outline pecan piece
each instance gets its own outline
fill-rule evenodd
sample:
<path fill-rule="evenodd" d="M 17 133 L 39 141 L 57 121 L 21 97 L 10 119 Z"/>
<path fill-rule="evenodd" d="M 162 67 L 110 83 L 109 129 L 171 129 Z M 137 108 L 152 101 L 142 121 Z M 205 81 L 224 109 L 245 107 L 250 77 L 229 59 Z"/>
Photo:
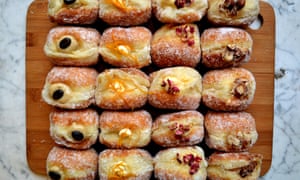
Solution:
<path fill-rule="evenodd" d="M 232 16 L 236 16 L 238 11 L 244 7 L 246 2 L 246 0 L 224 0 L 223 4 L 220 5 L 220 9 L 224 10 L 226 12 L 230 15 Z"/>
<path fill-rule="evenodd" d="M 253 172 L 257 165 L 257 162 L 254 161 L 252 162 L 248 165 L 241 168 L 239 172 L 239 175 L 243 178 L 249 175 Z"/>
<path fill-rule="evenodd" d="M 248 80 L 243 79 L 239 78 L 238 78 L 234 81 L 233 94 L 234 96 L 241 99 L 248 97 L 249 87 L 249 85 Z"/>
<path fill-rule="evenodd" d="M 177 8 L 178 9 L 186 7 L 191 5 L 193 1 L 194 0 L 175 0 L 175 5 Z"/>
<path fill-rule="evenodd" d="M 242 50 L 238 47 L 234 45 L 230 44 L 226 46 L 226 49 L 224 54 L 223 57 L 224 60 L 229 62 L 231 61 L 238 62 L 244 59 L 246 55 L 246 54 L 242 52 Z"/>

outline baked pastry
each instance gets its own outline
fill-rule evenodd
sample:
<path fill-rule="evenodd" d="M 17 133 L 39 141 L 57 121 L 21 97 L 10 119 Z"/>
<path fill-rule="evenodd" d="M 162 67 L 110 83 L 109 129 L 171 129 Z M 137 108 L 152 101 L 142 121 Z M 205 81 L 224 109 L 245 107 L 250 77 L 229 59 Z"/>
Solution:
<path fill-rule="evenodd" d="M 253 41 L 251 35 L 247 31 L 237 28 L 223 27 L 221 28 L 211 28 L 207 29 L 202 33 L 201 38 L 202 60 L 202 64 L 209 68 L 223 68 L 235 66 L 238 66 L 249 61 L 252 51 Z"/>
<path fill-rule="evenodd" d="M 98 0 L 48 0 L 48 13 L 50 20 L 59 24 L 74 24 L 78 25 L 85 24 L 91 24 L 95 22 L 98 18 L 99 4 Z"/>
<path fill-rule="evenodd" d="M 243 153 L 215 153 L 210 156 L 208 160 L 208 166 L 207 171 L 208 179 L 215 180 L 215 179 L 222 180 L 235 179 L 252 180 L 256 180 L 258 179 L 260 174 L 263 156 L 260 154 L 251 153 L 245 152 L 241 152 Z"/>
<path fill-rule="evenodd" d="M 133 109 L 142 107 L 147 101 L 148 89 L 150 85 L 149 78 L 145 73 L 140 70 L 133 68 L 123 68 L 119 69 L 108 69 L 98 75 L 96 85 L 96 94 L 95 92 L 96 103 L 100 108 L 107 109 L 115 110 L 126 109 Z"/>
<path fill-rule="evenodd" d="M 209 8 L 208 7 L 207 17 L 209 21 L 215 24 L 225 26 L 245 26 L 250 24 L 256 19 L 259 14 L 260 9 L 259 4 L 259 0 L 208 0 Z"/>
<path fill-rule="evenodd" d="M 256 125 L 254 117 L 250 113 L 244 112 L 208 112 L 205 116 L 205 124 L 206 134 L 205 141 L 209 148 L 219 150 L 217 151 L 233 152 L 248 151 L 256 142 L 258 138 L 258 134 L 256 130 Z"/>
<path fill-rule="evenodd" d="M 51 29 L 48 34 L 46 42 L 44 46 L 44 50 L 45 54 L 53 63 L 57 65 L 76 66 L 86 66 L 95 65 L 98 61 L 99 53 L 100 33 L 96 29 L 79 27 L 73 27 L 62 26 L 56 27 Z"/>
<path fill-rule="evenodd" d="M 210 108 L 217 111 L 242 111 L 248 108 L 252 101 L 253 100 L 256 88 L 256 82 L 253 74 L 249 70 L 242 68 L 227 68 L 225 69 L 217 70 L 213 70 L 208 72 L 204 74 L 202 83 L 203 89 L 202 96 L 202 100 L 205 105 Z"/>
<path fill-rule="evenodd" d="M 147 66 L 151 63 L 150 50 L 150 44 L 152 37 L 152 33 L 147 28 L 143 27 L 131 27 L 127 28 L 117 27 L 113 27 L 105 30 L 102 35 L 100 46 L 100 53 L 104 61 L 112 65 L 119 67 L 124 67 L 141 68 Z"/>
<path fill-rule="evenodd" d="M 82 110 L 72 110 L 68 111 L 64 110 L 56 110 L 51 112 L 49 116 L 50 118 L 50 135 L 57 145 L 62 145 L 69 148 L 76 149 L 87 149 L 96 143 L 98 137 L 99 117 L 98 113 L 92 109 L 86 109 Z"/>
<path fill-rule="evenodd" d="M 195 67 L 199 62 L 201 57 L 200 40 L 200 36 L 198 27 L 194 24 L 189 24 L 175 25 L 167 24 L 158 29 L 154 34 L 151 44 L 151 55 L 153 63 L 159 67 L 182 66 L 186 66 Z"/>
<path fill-rule="evenodd" d="M 159 180 L 171 180 L 175 179 L 180 180 L 191 180 L 195 179 L 200 180 L 206 180 L 207 175 L 206 171 L 207 163 L 205 159 L 204 152 L 202 148 L 198 146 L 188 146 L 184 147 L 171 148 L 159 151 L 154 158 L 154 176 Z"/>
<path fill-rule="evenodd" d="M 157 108 L 166 109 L 189 110 L 193 110 L 198 108 L 200 104 L 201 99 L 202 85 L 201 81 L 202 79 L 201 75 L 194 69 L 189 67 L 181 67 L 171 67 L 159 70 L 151 73 L 150 76 L 151 85 L 149 90 L 148 101 L 151 105 Z"/>
<path fill-rule="evenodd" d="M 153 170 L 153 163 L 151 155 L 147 151 L 140 149 L 123 150 L 115 149 L 117 150 L 106 149 L 100 153 L 99 158 L 99 176 L 101 180 L 116 179 L 133 180 L 131 179 L 138 180 L 150 180 Z"/>
<path fill-rule="evenodd" d="M 99 12 L 99 16 L 102 20 L 111 25 L 116 26 L 132 26 L 141 24 L 146 22 L 150 19 L 151 15 L 151 0 L 99 0 L 100 7 Z"/>
<path fill-rule="evenodd" d="M 203 140 L 204 134 L 204 127 L 203 123 L 204 119 L 202 114 L 200 112 L 192 110 L 183 111 L 166 114 L 161 115 L 157 117 L 153 123 L 152 130 L 152 140 L 157 144 L 164 147 L 174 147 L 179 146 L 194 145 L 199 143 Z"/>
<path fill-rule="evenodd" d="M 42 97 L 45 102 L 56 107 L 70 109 L 81 109 L 86 108 L 95 102 L 94 95 L 95 94 L 96 80 L 98 74 L 96 70 L 91 68 L 75 67 L 53 67 L 47 75 L 42 92 Z"/>
<path fill-rule="evenodd" d="M 96 177 L 98 166 L 98 155 L 94 149 L 82 150 L 73 150 L 61 147 L 55 146 L 50 150 L 46 162 L 46 168 L 48 177 L 52 180 L 57 180 L 61 179 L 66 180 L 94 180 Z"/>
<path fill-rule="evenodd" d="M 137 111 L 130 111 L 126 112 L 114 111 L 103 111 L 100 117 L 100 133 L 99 137 L 100 143 L 105 145 L 110 148 L 136 148 L 143 147 L 149 144 L 151 139 L 151 135 L 152 119 L 151 114 L 144 110 L 139 110 Z"/>
<path fill-rule="evenodd" d="M 157 19 L 162 22 L 165 23 L 182 23 L 180 24 L 187 23 L 193 23 L 191 22 L 199 21 L 204 17 L 206 13 L 208 8 L 208 4 L 207 0 L 152 0 L 152 4 L 153 12 Z"/>

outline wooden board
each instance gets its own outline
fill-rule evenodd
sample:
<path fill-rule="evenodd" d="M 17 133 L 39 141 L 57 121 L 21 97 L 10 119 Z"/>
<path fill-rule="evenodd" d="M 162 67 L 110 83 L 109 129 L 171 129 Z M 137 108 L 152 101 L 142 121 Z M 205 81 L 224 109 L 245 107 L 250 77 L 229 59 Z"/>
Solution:
<path fill-rule="evenodd" d="M 49 135 L 49 124 L 48 115 L 52 108 L 43 102 L 41 96 L 41 90 L 43 86 L 45 78 L 52 66 L 43 53 L 43 47 L 49 30 L 56 25 L 50 22 L 47 16 L 47 1 L 43 0 L 35 0 L 30 6 L 27 13 L 26 42 L 26 129 L 27 151 L 27 158 L 29 166 L 33 172 L 44 175 L 46 174 L 45 164 L 47 155 L 50 149 L 54 144 Z M 257 89 L 254 100 L 247 111 L 253 114 L 256 119 L 257 128 L 259 134 L 259 138 L 257 142 L 251 150 L 251 152 L 261 153 L 264 157 L 262 171 L 261 175 L 264 175 L 269 169 L 271 164 L 272 156 L 273 125 L 274 83 L 275 26 L 275 20 L 273 8 L 267 3 L 262 1 L 260 2 L 261 10 L 261 16 L 263 20 L 263 26 L 258 30 L 247 29 L 254 39 L 253 55 L 251 61 L 247 64 L 242 66 L 253 72 L 256 78 L 257 84 Z"/>

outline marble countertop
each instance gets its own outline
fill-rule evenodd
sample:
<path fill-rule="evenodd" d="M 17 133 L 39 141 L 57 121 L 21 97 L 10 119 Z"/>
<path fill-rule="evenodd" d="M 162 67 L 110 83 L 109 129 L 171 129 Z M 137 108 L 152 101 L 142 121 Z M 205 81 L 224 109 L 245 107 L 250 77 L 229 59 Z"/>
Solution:
<path fill-rule="evenodd" d="M 11 179 L 46 179 L 31 172 L 27 165 L 26 156 L 25 109 L 25 38 L 26 18 L 27 8 L 33 0 L 0 0 L 0 96 L 0 138 L 2 142 L 0 150 L 0 179 L 10 180 Z M 299 17 L 300 1 L 292 0 L 269 0 L 268 2 L 274 7 L 276 15 L 276 48 L 275 71 L 275 102 L 273 152 L 273 159 L 272 166 L 268 173 L 260 179 L 270 179 L 277 180 L 281 179 L 294 180 L 299 179 L 300 173 L 300 118 L 300 92 L 300 83 L 299 79 L 300 75 L 300 21 Z"/>

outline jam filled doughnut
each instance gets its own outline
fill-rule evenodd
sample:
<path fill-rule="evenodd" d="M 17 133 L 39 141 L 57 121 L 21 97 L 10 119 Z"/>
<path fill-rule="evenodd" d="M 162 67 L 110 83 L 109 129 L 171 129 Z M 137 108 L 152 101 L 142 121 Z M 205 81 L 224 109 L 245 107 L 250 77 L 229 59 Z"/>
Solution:
<path fill-rule="evenodd" d="M 95 94 L 96 80 L 98 74 L 96 70 L 91 68 L 75 67 L 53 67 L 48 74 L 45 81 L 44 86 L 42 90 L 42 97 L 44 101 L 50 105 L 61 108 L 70 109 L 81 109 L 86 108 L 95 102 L 94 95 Z"/>
<path fill-rule="evenodd" d="M 198 146 L 187 146 L 183 147 L 176 147 L 162 150 L 157 153 L 154 158 L 154 175 L 156 179 L 161 180 L 174 180 L 172 179 L 181 180 L 206 180 L 207 174 L 206 170 L 207 166 L 207 163 L 205 159 L 204 152 L 202 148 Z"/>
<path fill-rule="evenodd" d="M 247 151 L 256 143 L 258 136 L 256 129 L 256 125 L 254 117 L 250 113 L 244 112 L 232 112 L 234 113 L 226 112 L 208 112 L 205 116 L 205 124 L 206 134 L 205 141 L 209 148 L 219 150 L 217 151 L 234 152 Z"/>
<path fill-rule="evenodd" d="M 132 27 L 128 28 L 116 27 L 106 29 L 103 33 L 100 44 L 100 53 L 104 61 L 112 65 L 119 67 L 124 67 L 141 68 L 147 66 L 151 63 L 150 50 L 150 43 L 152 38 L 152 34 L 147 28 L 143 27 Z"/>
<path fill-rule="evenodd" d="M 202 81 L 201 83 L 202 78 L 200 74 L 194 69 L 189 67 L 181 67 L 171 67 L 159 70 L 151 73 L 150 76 L 151 85 L 149 90 L 148 101 L 153 107 L 164 109 L 189 110 L 193 110 L 198 108 L 200 104 L 201 99 L 202 85 Z"/>
<path fill-rule="evenodd" d="M 98 137 L 99 117 L 98 113 L 94 110 L 90 109 L 86 109 L 82 110 L 73 110 L 69 111 L 57 110 L 50 113 L 50 135 L 57 145 L 62 145 L 69 148 L 76 149 L 89 149 L 92 145 L 96 143 Z"/>
<path fill-rule="evenodd" d="M 252 51 L 253 42 L 252 38 L 248 32 L 244 30 L 236 28 L 223 27 L 221 28 L 211 28 L 207 29 L 202 33 L 201 38 L 202 60 L 202 64 L 209 68 L 224 68 L 234 66 L 238 66 L 249 61 Z"/>
<path fill-rule="evenodd" d="M 208 4 L 207 0 L 152 0 L 152 6 L 154 15 L 155 15 L 158 20 L 164 23 L 172 23 L 176 24 L 191 23 L 196 21 L 200 21 L 204 16 L 206 13 L 208 8 Z"/>
<path fill-rule="evenodd" d="M 99 17 L 105 22 L 111 25 L 116 26 L 132 26 L 141 24 L 146 22 L 150 19 L 152 7 L 151 6 L 151 0 L 99 0 L 100 7 L 99 12 Z"/>
<path fill-rule="evenodd" d="M 261 168 L 263 156 L 260 154 L 251 153 L 245 152 L 241 152 L 243 153 L 215 153 L 210 156 L 208 160 L 208 166 L 207 171 L 208 179 L 214 180 L 215 179 L 221 180 L 236 179 L 251 180 L 255 180 L 259 179 Z"/>
<path fill-rule="evenodd" d="M 161 115 L 161 116 L 157 117 L 153 124 L 152 129 L 152 140 L 157 144 L 164 147 L 171 147 L 180 146 L 193 145 L 197 144 L 201 142 L 204 136 L 204 127 L 203 123 L 204 119 L 202 114 L 197 111 L 183 111 Z"/>
<path fill-rule="evenodd" d="M 100 153 L 99 158 L 99 176 L 101 180 L 117 179 L 136 180 L 150 180 L 153 170 L 153 161 L 151 155 L 146 151 L 141 149 L 121 150 L 118 149 L 114 150 L 110 149 L 106 149 Z"/>
<path fill-rule="evenodd" d="M 119 69 L 107 69 L 103 72 L 98 75 L 96 84 L 96 88 L 95 97 L 97 106 L 104 109 L 116 110 L 125 109 L 133 109 L 142 107 L 147 102 L 148 90 L 150 86 L 149 78 L 143 71 L 133 68 L 121 68 Z"/>
<path fill-rule="evenodd" d="M 79 27 L 71 27 L 62 26 L 56 27 L 51 29 L 48 34 L 46 42 L 44 46 L 44 51 L 46 55 L 53 63 L 57 65 L 78 66 L 86 66 L 95 65 L 98 61 L 99 53 L 100 33 L 96 29 Z"/>
<path fill-rule="evenodd" d="M 155 32 L 151 44 L 151 54 L 152 60 L 154 64 L 160 67 L 181 66 L 186 66 L 195 67 L 199 62 L 201 57 L 200 40 L 200 36 L 198 27 L 194 24 L 189 24 L 175 25 L 167 24 L 162 27 Z"/>
<path fill-rule="evenodd" d="M 242 68 L 225 68 L 227 69 L 216 70 L 212 70 L 204 74 L 202 84 L 203 88 L 202 97 L 203 104 L 213 110 L 220 111 L 242 111 L 248 108 L 252 101 L 253 100 L 256 88 L 256 82 L 253 74 L 249 70 Z"/>
<path fill-rule="evenodd" d="M 98 166 L 98 155 L 95 150 L 91 149 L 85 150 L 73 150 L 54 146 L 50 151 L 47 158 L 46 163 L 47 176 L 52 180 L 94 180 L 96 177 Z"/>
<path fill-rule="evenodd" d="M 145 110 L 139 110 L 137 111 L 120 112 L 116 111 L 104 111 L 100 116 L 100 130 L 101 132 L 99 136 L 100 143 L 105 145 L 111 148 L 136 148 L 143 147 L 149 144 L 151 139 L 151 135 L 152 119 L 151 115 Z"/>
<path fill-rule="evenodd" d="M 98 18 L 99 4 L 98 0 L 48 0 L 48 15 L 51 21 L 55 22 L 59 24 L 74 24 L 78 25 L 85 24 L 91 24 L 95 22 Z"/>
<path fill-rule="evenodd" d="M 209 21 L 215 24 L 225 26 L 245 26 L 250 24 L 256 19 L 259 14 L 260 9 L 259 4 L 259 0 L 210 0 L 208 1 L 209 5 L 207 16 Z"/>

